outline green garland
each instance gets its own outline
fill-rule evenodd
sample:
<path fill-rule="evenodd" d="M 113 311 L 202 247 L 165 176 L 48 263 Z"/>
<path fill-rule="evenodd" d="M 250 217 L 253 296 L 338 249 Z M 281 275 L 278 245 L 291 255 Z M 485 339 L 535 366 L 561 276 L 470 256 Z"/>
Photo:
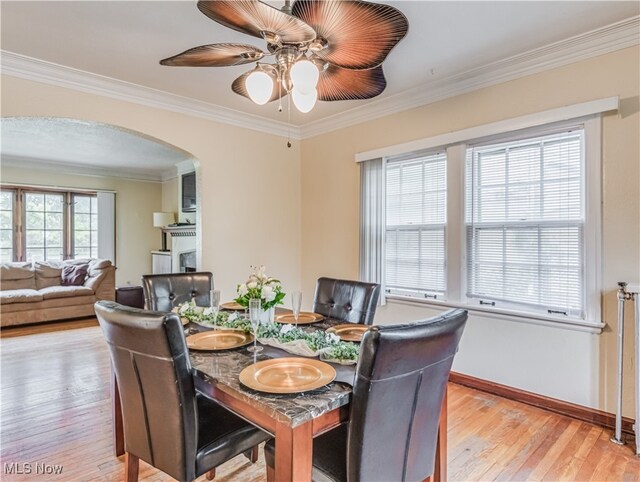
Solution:
<path fill-rule="evenodd" d="M 326 358 L 343 361 L 357 361 L 359 354 L 359 345 L 351 342 L 345 342 L 341 340 L 334 334 L 319 330 L 308 332 L 292 325 L 287 325 L 272 322 L 260 325 L 258 329 L 258 338 L 272 338 L 284 343 L 300 340 L 304 340 L 312 351 L 322 351 Z M 180 316 L 198 324 L 213 327 L 240 330 L 251 333 L 252 328 L 249 320 L 237 315 L 232 317 L 230 313 L 223 311 L 218 313 L 215 325 L 213 321 L 213 315 L 207 310 L 197 306 L 192 302 L 181 304 L 175 311 Z"/>
<path fill-rule="evenodd" d="M 326 358 L 344 361 L 357 361 L 359 353 L 359 345 L 354 343 L 341 341 L 336 335 L 319 330 L 308 332 L 291 325 L 283 325 L 275 323 L 268 323 L 261 326 L 258 331 L 258 338 L 273 338 L 283 343 L 301 340 L 305 341 L 311 350 L 316 351 L 322 350 Z"/>

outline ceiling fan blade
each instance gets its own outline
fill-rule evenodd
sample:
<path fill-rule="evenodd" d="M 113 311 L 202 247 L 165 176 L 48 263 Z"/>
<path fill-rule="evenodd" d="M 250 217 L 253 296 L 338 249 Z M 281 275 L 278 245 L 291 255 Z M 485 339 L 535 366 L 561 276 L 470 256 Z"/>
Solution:
<path fill-rule="evenodd" d="M 160 65 L 173 66 L 206 67 L 232 66 L 239 65 L 256 61 L 262 58 L 265 54 L 263 51 L 253 46 L 244 44 L 222 43 L 218 44 L 205 45 L 186 50 L 186 51 L 160 61 Z"/>
<path fill-rule="evenodd" d="M 368 99 L 376 96 L 382 93 L 386 87 L 386 80 L 381 66 L 366 70 L 354 70 L 341 68 L 330 64 L 326 70 L 321 73 L 318 84 L 318 99 L 324 101 L 334 101 L 347 100 Z"/>
<path fill-rule="evenodd" d="M 197 5 L 200 11 L 213 20 L 229 28 L 260 38 L 265 38 L 264 33 L 275 34 L 281 42 L 294 44 L 308 42 L 316 38 L 316 34 L 312 28 L 299 19 L 257 0 L 215 0 L 211 1 L 200 0 Z"/>
<path fill-rule="evenodd" d="M 319 38 L 325 39 L 328 44 L 326 48 L 315 52 L 320 58 L 340 67 L 350 69 L 370 69 L 381 64 L 395 45 L 404 38 L 408 30 L 408 22 L 403 13 L 391 6 L 363 1 L 345 0 L 328 0 L 324 1 L 308 0 L 297 0 L 293 5 L 292 14 L 310 25 L 316 32 Z"/>
<path fill-rule="evenodd" d="M 232 84 L 232 89 L 235 93 L 250 99 L 245 84 L 246 79 L 254 70 L 249 70 L 234 80 Z M 268 102 L 271 102 L 281 97 L 285 97 L 288 93 L 282 88 L 277 88 L 279 87 L 276 75 L 269 69 L 265 69 L 265 72 L 272 78 L 274 85 L 273 93 L 271 97 Z M 266 66 L 271 65 L 276 66 L 272 64 L 261 64 Z"/>

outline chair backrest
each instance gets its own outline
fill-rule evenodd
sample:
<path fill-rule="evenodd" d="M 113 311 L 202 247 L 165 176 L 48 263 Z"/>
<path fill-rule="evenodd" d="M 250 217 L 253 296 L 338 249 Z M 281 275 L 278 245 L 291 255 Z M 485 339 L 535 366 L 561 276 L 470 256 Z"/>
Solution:
<path fill-rule="evenodd" d="M 467 319 L 467 312 L 463 310 L 451 310 L 438 317 L 414 323 L 392 326 L 376 326 L 367 331 L 362 339 L 351 404 L 347 451 L 348 482 L 397 481 L 412 481 L 423 480 L 433 474 L 440 412 L 451 366 Z"/>
<path fill-rule="evenodd" d="M 177 305 L 194 300 L 198 306 L 209 306 L 210 302 L 210 292 L 213 288 L 213 275 L 209 272 L 189 272 L 187 273 L 157 274 L 155 275 L 143 275 L 142 279 L 146 306 L 147 310 L 168 312 Z"/>
<path fill-rule="evenodd" d="M 313 311 L 331 318 L 347 322 L 371 325 L 373 322 L 381 289 L 379 284 L 356 281 L 335 279 L 322 277 L 317 282 L 314 300 Z"/>
<path fill-rule="evenodd" d="M 128 307 L 109 301 L 101 301 L 95 304 L 96 314 L 110 350 L 112 364 L 119 387 L 124 428 L 125 450 L 179 480 L 195 480 L 195 459 L 198 435 L 197 420 L 198 413 L 191 365 L 180 319 L 176 314 L 155 313 Z"/>

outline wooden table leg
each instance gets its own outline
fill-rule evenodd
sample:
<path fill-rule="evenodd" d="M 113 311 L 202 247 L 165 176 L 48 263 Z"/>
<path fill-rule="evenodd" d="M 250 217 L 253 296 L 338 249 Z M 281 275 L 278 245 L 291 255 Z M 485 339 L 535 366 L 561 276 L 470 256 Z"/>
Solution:
<path fill-rule="evenodd" d="M 312 422 L 311 421 L 302 425 L 292 428 L 283 424 L 277 424 L 275 434 L 275 482 L 310 482 L 312 473 L 312 455 L 313 439 Z"/>
<path fill-rule="evenodd" d="M 435 468 L 433 478 L 433 482 L 446 482 L 447 478 L 447 429 L 448 427 L 447 388 L 445 388 L 444 396 L 441 410 L 436 453 Z"/>
<path fill-rule="evenodd" d="M 124 446 L 124 432 L 119 389 L 115 374 L 112 369 L 111 382 L 112 417 L 113 431 L 113 438 L 114 450 L 116 457 L 123 455 L 125 453 Z"/>

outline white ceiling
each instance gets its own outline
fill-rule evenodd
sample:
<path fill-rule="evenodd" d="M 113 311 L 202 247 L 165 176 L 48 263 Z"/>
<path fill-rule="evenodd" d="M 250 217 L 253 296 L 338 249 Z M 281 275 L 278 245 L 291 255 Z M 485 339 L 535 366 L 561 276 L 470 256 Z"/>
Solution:
<path fill-rule="evenodd" d="M 58 118 L 18 118 L 4 117 L 1 122 L 2 134 L 2 165 L 54 169 L 58 171 L 117 175 L 141 179 L 158 180 L 176 173 L 176 165 L 192 158 L 190 154 L 156 139 L 149 138 L 122 128 L 100 123 Z"/>
<path fill-rule="evenodd" d="M 161 99 L 165 92 L 221 107 L 224 119 L 268 131 L 275 129 L 286 132 L 287 114 L 277 112 L 276 105 L 258 106 L 231 91 L 231 81 L 252 66 L 217 68 L 160 67 L 159 60 L 199 45 L 221 42 L 247 43 L 264 48 L 260 40 L 228 29 L 210 20 L 197 10 L 195 1 L 1 1 L 0 5 L 1 49 L 19 56 L 3 55 L 3 70 L 13 58 L 25 56 L 142 86 L 138 91 L 148 96 L 155 88 Z M 499 80 L 514 57 L 523 66 L 540 56 L 540 65 L 548 49 L 532 54 L 527 52 L 636 16 L 640 13 L 640 2 L 600 1 L 491 1 L 387 1 L 406 14 L 410 25 L 408 35 L 391 53 L 384 64 L 388 87 L 380 97 L 366 101 L 319 102 L 310 114 L 301 114 L 292 109 L 291 124 L 308 134 L 323 126 L 332 128 L 362 119 L 363 114 L 391 112 L 440 98 L 440 94 L 468 87 L 488 72 Z M 2 118 L 2 164 L 159 180 L 175 170 L 175 165 L 190 158 L 189 154 L 154 139 L 149 139 L 116 127 L 67 119 Z M 95 77 L 84 75 L 71 81 L 96 81 Z M 53 74 L 67 76 L 70 71 L 59 67 Z M 27 71 L 39 66 L 26 59 Z M 279 9 L 284 1 L 269 1 Z M 563 46 L 573 48 L 573 42 L 562 42 Z"/>
<path fill-rule="evenodd" d="M 199 12 L 194 1 L 146 2 L 113 1 L 35 2 L 2 0 L 1 5 L 1 45 L 4 50 L 199 100 L 243 112 L 286 122 L 286 113 L 277 113 L 275 103 L 260 107 L 230 91 L 231 82 L 251 66 L 211 68 L 162 67 L 158 60 L 195 46 L 220 42 L 242 42 L 265 48 L 260 40 L 218 25 Z M 401 10 L 409 19 L 409 34 L 392 52 L 384 64 L 388 87 L 378 100 L 415 88 L 428 89 L 443 79 L 637 15 L 640 10 L 640 3 L 611 1 L 465 2 L 386 1 Z M 372 101 L 344 101 L 330 103 L 322 102 L 309 114 L 292 113 L 291 123 L 299 126 L 347 111 Z M 285 2 L 272 0 L 271 4 L 279 8 Z"/>

